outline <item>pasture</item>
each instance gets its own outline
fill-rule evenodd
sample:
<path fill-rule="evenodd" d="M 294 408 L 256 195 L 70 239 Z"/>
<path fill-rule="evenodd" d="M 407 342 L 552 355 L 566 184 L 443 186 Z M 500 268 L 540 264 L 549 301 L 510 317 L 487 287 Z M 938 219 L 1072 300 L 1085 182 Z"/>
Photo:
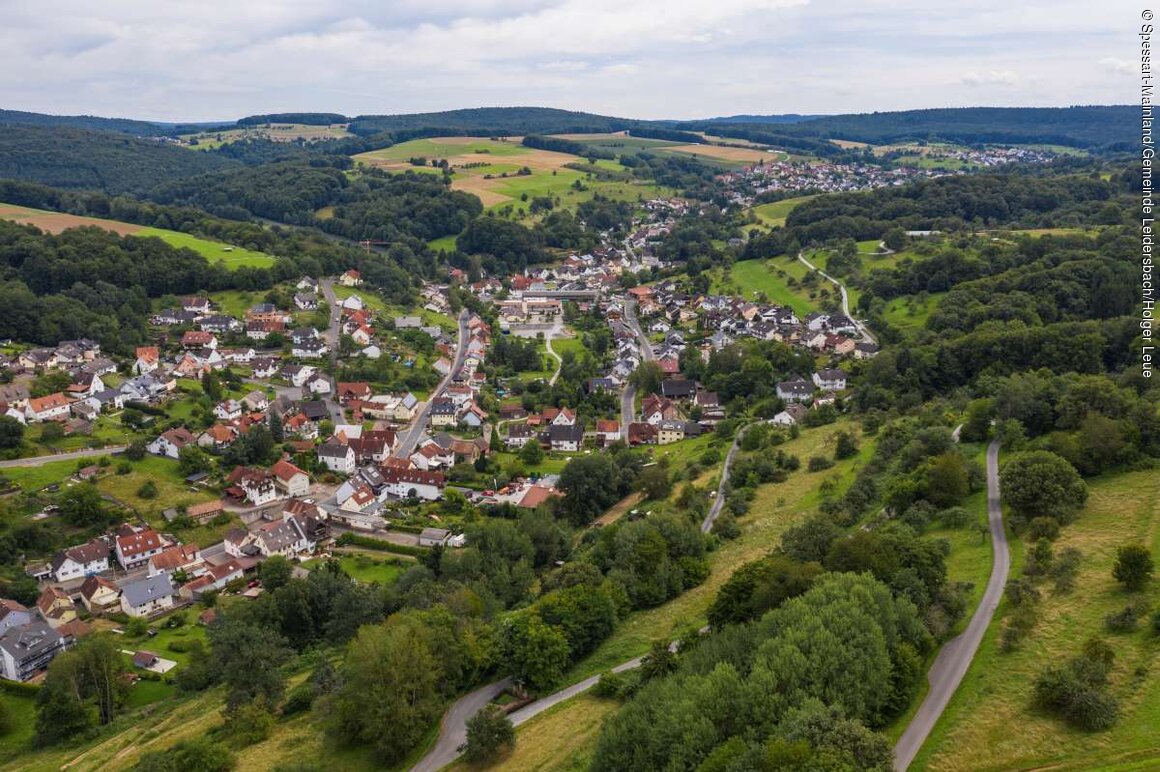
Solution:
<path fill-rule="evenodd" d="M 206 131 L 182 135 L 177 138 L 188 147 L 200 150 L 214 149 L 223 145 L 249 139 L 266 139 L 278 142 L 292 142 L 300 140 L 310 142 L 340 139 L 352 136 L 347 130 L 347 124 L 317 125 L 295 124 L 265 124 L 218 131 Z"/>
<path fill-rule="evenodd" d="M 1089 480 L 1090 500 L 1074 523 L 1065 527 L 1054 545 L 1055 552 L 1073 546 L 1083 554 L 1074 591 L 1062 594 L 1051 591 L 1050 583 L 1043 585 L 1037 624 L 1019 648 L 1005 653 L 998 646 L 1001 622 L 995 618 L 965 679 L 917 759 L 913 768 L 932 770 L 995 770 L 1021 768 L 1082 769 L 1154 769 L 1160 761 L 1155 732 L 1160 718 L 1160 684 L 1155 677 L 1157 650 L 1149 630 L 1111 634 L 1104 628 L 1105 617 L 1122 609 L 1135 596 L 1155 606 L 1160 597 L 1160 586 L 1155 582 L 1134 596 L 1122 590 L 1110 575 L 1117 547 L 1130 542 L 1144 543 L 1155 553 L 1160 544 L 1160 480 L 1152 470 L 1109 475 Z M 1086 639 L 1101 635 L 1116 651 L 1110 690 L 1120 703 L 1120 720 L 1104 732 L 1085 732 L 1073 729 L 1030 704 L 1033 681 L 1042 669 L 1076 655 Z"/>
<path fill-rule="evenodd" d="M 664 194 L 655 186 L 626 180 L 600 180 L 595 177 L 602 172 L 626 172 L 618 163 L 601 159 L 589 171 L 570 167 L 577 165 L 588 166 L 586 160 L 570 154 L 525 147 L 518 138 L 440 137 L 411 141 L 354 156 L 356 162 L 394 172 L 416 171 L 439 174 L 439 169 L 431 165 L 432 161 L 446 161 L 452 173 L 452 188 L 478 196 L 486 208 L 496 208 L 509 204 L 516 208 L 536 197 L 559 199 L 559 205 L 566 208 L 588 200 L 597 192 L 610 198 L 630 201 Z M 424 159 L 424 165 L 412 165 L 412 160 Z"/>
<path fill-rule="evenodd" d="M 762 224 L 771 227 L 784 227 L 787 218 L 794 208 L 816 197 L 811 195 L 789 198 L 770 203 L 758 205 L 749 209 Z"/>
<path fill-rule="evenodd" d="M 265 253 L 234 246 L 171 230 L 143 226 L 125 222 L 36 209 L 0 202 L 0 218 L 35 227 L 47 233 L 58 234 L 69 229 L 83 227 L 95 227 L 124 236 L 133 236 L 141 238 L 156 237 L 177 248 L 188 248 L 204 256 L 211 262 L 217 262 L 232 270 L 241 267 L 266 267 L 274 263 L 274 257 Z"/>

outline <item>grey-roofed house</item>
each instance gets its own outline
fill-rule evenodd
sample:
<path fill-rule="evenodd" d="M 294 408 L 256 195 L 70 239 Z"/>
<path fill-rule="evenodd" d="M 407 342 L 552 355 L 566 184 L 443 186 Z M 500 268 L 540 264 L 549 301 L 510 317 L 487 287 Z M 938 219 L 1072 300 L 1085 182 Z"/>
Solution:
<path fill-rule="evenodd" d="M 122 585 L 121 607 L 126 614 L 136 617 L 147 617 L 173 607 L 175 589 L 167 572 L 155 576 Z"/>
<path fill-rule="evenodd" d="M 27 681 L 49 665 L 53 658 L 65 649 L 67 644 L 65 638 L 45 622 L 37 621 L 11 628 L 0 637 L 0 676 L 12 681 Z"/>
<path fill-rule="evenodd" d="M 800 377 L 790 380 L 777 383 L 776 392 L 778 397 L 787 402 L 799 402 L 809 400 L 815 389 L 814 384 Z"/>

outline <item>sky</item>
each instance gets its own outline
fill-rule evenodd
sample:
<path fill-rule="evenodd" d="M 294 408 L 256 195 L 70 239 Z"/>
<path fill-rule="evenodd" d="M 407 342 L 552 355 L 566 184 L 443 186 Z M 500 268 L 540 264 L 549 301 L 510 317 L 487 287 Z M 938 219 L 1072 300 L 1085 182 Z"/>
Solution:
<path fill-rule="evenodd" d="M 825 114 L 958 106 L 1055 106 L 1138 102 L 1140 6 L 1114 0 L 422 0 L 0 0 L 0 107 L 57 114 L 86 114 L 168 121 L 223 120 L 270 112 L 311 111 L 351 115 L 426 112 L 467 107 L 534 105 L 645 119 L 784 113 Z"/>

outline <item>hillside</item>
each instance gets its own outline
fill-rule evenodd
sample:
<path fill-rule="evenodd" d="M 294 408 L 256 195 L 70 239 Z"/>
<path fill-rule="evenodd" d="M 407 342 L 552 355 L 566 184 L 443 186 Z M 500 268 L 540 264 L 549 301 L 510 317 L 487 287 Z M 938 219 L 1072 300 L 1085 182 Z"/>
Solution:
<path fill-rule="evenodd" d="M 144 191 L 163 182 L 181 179 L 236 166 L 237 162 L 215 155 L 193 152 L 156 141 L 140 139 L 106 131 L 88 131 L 84 129 L 13 124 L 0 133 L 0 178 L 20 179 L 58 187 L 97 190 L 112 194 Z"/>
<path fill-rule="evenodd" d="M 67 128 L 115 132 L 135 136 L 154 136 L 163 133 L 163 127 L 159 124 L 151 122 L 124 118 L 110 118 L 86 115 L 74 116 L 61 116 L 21 111 L 0 109 L 0 125 L 9 126 L 29 126 Z"/>

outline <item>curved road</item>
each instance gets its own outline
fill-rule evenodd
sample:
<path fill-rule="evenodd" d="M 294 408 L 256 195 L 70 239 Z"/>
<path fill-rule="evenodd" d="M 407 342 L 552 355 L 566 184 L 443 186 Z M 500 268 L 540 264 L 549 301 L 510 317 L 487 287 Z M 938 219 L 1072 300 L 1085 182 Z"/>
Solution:
<path fill-rule="evenodd" d="M 999 442 L 995 440 L 988 446 L 986 459 L 988 516 L 993 546 L 993 565 L 990 577 L 981 600 L 965 631 L 944 645 L 928 674 L 930 689 L 926 697 L 894 748 L 896 772 L 904 772 L 912 762 L 943 712 L 966 673 L 999 604 L 1009 571 L 1010 559 L 1001 510 L 998 471 Z"/>
<path fill-rule="evenodd" d="M 412 772 L 436 772 L 455 761 L 460 756 L 460 747 L 466 742 L 466 721 L 513 683 L 510 677 L 481 687 L 457 700 L 446 712 L 441 722 L 439 736 L 431 750 L 412 768 Z M 540 698 L 514 711 L 509 716 L 513 724 L 517 726 L 548 709 L 584 692 L 596 685 L 600 678 L 599 674 L 585 679 L 549 695 Z M 739 440 L 748 425 L 739 431 L 724 462 L 717 497 L 701 526 L 702 532 L 708 532 L 723 506 L 725 487 L 729 477 L 729 470 L 739 446 Z M 612 672 L 621 672 L 639 667 L 645 656 L 639 656 L 611 668 Z M 669 646 L 674 651 L 675 643 Z"/>
<path fill-rule="evenodd" d="M 843 314 L 852 320 L 859 331 L 867 340 L 876 343 L 876 339 L 865 325 L 851 314 L 848 299 L 848 293 L 846 287 L 837 279 L 819 269 L 806 259 L 803 252 L 799 252 L 798 256 L 798 260 L 812 270 L 818 273 L 839 288 L 841 297 Z"/>

